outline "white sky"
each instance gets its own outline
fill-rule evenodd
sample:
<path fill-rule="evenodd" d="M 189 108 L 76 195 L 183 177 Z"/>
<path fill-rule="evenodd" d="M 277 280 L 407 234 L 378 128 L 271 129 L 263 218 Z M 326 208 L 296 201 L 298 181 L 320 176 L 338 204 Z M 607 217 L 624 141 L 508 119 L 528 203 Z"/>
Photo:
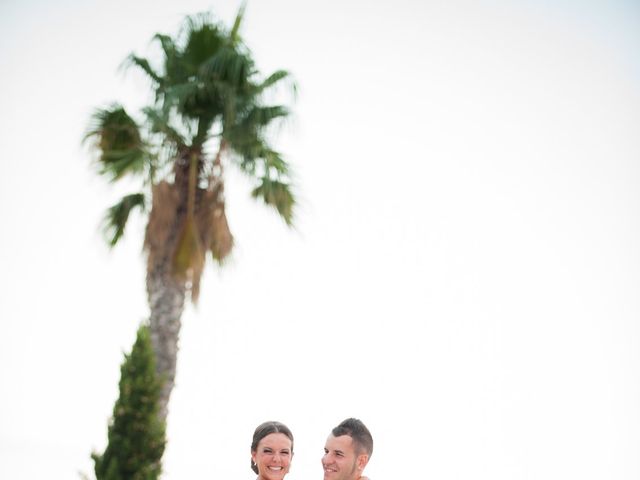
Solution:
<path fill-rule="evenodd" d="M 376 448 L 367 472 L 375 480 L 411 477 L 440 479 L 640 479 L 640 58 L 640 7 L 633 1 L 337 1 L 249 0 L 243 34 L 263 72 L 289 68 L 301 86 L 294 119 L 274 142 L 295 167 L 302 201 L 296 232 L 288 231 L 272 213 L 248 200 L 248 185 L 230 176 L 228 213 L 238 248 L 224 272 L 211 268 L 205 273 L 199 309 L 185 312 L 177 384 L 171 403 L 164 478 L 252 478 L 248 452 L 251 434 L 259 422 L 272 418 L 288 423 L 296 436 L 296 455 L 288 480 L 320 480 L 322 447 L 331 428 L 347 416 L 361 417 L 373 432 Z M 4 0 L 0 4 L 0 144 L 2 148 L 0 183 L 0 479 L 78 479 L 77 471 L 92 473 L 91 450 L 104 448 L 123 352 L 130 349 L 139 322 L 147 316 L 141 248 L 143 223 L 133 222 L 123 245 L 109 253 L 97 233 L 98 220 L 117 194 L 95 175 L 80 140 L 92 109 L 116 99 L 135 109 L 145 100 L 146 86 L 136 75 L 122 76 L 117 66 L 132 50 L 144 55 L 154 32 L 175 33 L 184 15 L 207 10 L 212 2 L 195 0 L 89 1 Z M 240 2 L 224 0 L 213 5 L 215 14 L 229 25 Z"/>

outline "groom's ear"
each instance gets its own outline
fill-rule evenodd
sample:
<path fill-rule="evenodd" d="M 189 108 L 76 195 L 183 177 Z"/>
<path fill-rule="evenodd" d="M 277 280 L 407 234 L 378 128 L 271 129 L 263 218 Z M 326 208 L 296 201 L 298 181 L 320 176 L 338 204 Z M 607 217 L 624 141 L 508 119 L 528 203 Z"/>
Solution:
<path fill-rule="evenodd" d="M 363 470 L 367 464 L 370 457 L 366 454 L 362 454 L 357 457 L 356 463 L 357 467 L 361 470 Z M 362 477 L 363 479 L 367 477 Z"/>

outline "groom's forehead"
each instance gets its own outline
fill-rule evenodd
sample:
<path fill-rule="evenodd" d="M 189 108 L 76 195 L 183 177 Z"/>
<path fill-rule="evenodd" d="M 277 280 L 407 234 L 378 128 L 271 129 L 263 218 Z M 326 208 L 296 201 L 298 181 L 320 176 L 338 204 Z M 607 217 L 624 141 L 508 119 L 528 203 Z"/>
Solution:
<path fill-rule="evenodd" d="M 342 435 L 337 437 L 332 434 L 327 438 L 325 446 L 327 450 L 343 452 L 344 453 L 353 450 L 353 440 L 350 436 L 346 435 Z"/>

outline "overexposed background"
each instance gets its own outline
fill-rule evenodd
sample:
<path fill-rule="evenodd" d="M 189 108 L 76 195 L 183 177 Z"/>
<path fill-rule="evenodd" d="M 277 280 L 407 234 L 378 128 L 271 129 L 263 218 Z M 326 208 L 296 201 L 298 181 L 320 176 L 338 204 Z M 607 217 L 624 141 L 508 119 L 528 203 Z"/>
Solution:
<path fill-rule="evenodd" d="M 360 417 L 373 431 L 376 448 L 367 472 L 375 480 L 414 476 L 432 479 L 640 479 L 640 129 L 640 5 L 624 0 L 534 2 L 525 0 L 339 1 L 249 0 L 242 33 L 263 73 L 289 68 L 300 86 L 294 117 L 273 143 L 294 166 L 301 200 L 296 231 L 289 231 L 273 213 L 250 200 L 245 180 L 229 176 L 228 215 L 238 245 L 227 268 L 206 270 L 199 308 L 185 311 L 176 388 L 171 401 L 164 478 L 251 478 L 248 449 L 254 427 L 267 418 L 288 423 L 296 436 L 296 454 L 289 480 L 320 480 L 322 448 L 329 429 L 348 416 Z M 132 71 L 125 75 L 117 69 L 129 52 L 147 55 L 153 33 L 176 33 L 184 15 L 209 10 L 229 26 L 240 1 L 158 0 L 3 0 L 0 4 L 0 380 L 0 479 L 76 479 L 80 471 L 92 474 L 91 449 L 103 450 L 123 356 L 147 312 L 141 251 L 143 222 L 134 220 L 122 245 L 108 252 L 97 229 L 102 213 L 126 188 L 110 188 L 92 172 L 89 153 L 79 144 L 93 108 L 117 99 L 134 110 L 147 99 L 147 83 Z"/>

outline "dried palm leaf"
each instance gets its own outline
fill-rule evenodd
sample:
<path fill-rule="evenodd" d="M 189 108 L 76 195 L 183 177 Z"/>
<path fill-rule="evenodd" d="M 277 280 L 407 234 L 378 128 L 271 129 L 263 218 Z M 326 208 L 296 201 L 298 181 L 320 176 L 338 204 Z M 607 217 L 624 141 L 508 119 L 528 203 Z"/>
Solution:
<path fill-rule="evenodd" d="M 192 155 L 189 167 L 188 201 L 186 219 L 182 227 L 178 237 L 178 241 L 173 259 L 173 274 L 178 278 L 189 282 L 193 287 L 194 281 L 197 285 L 204 266 L 205 256 L 202 246 L 197 223 L 195 217 L 195 202 L 197 183 L 198 160 L 197 155 Z"/>
<path fill-rule="evenodd" d="M 214 260 L 221 264 L 230 253 L 234 245 L 234 241 L 226 217 L 222 183 L 213 190 L 203 191 L 200 197 L 200 202 L 198 210 L 198 224 L 201 233 L 202 244 L 206 249 L 210 250 Z"/>
<path fill-rule="evenodd" d="M 175 238 L 171 238 L 175 235 L 177 211 L 179 203 L 179 195 L 175 185 L 162 181 L 152 187 L 152 205 L 145 234 L 144 246 L 148 256 L 148 269 L 163 259 L 171 258 L 171 252 L 173 252 L 175 244 Z"/>
<path fill-rule="evenodd" d="M 205 258 L 203 249 L 200 240 L 196 223 L 192 216 L 188 215 L 180 233 L 175 253 L 173 257 L 173 272 L 176 277 L 193 283 L 197 273 L 201 273 L 203 268 Z"/>
<path fill-rule="evenodd" d="M 233 248 L 234 240 L 230 230 L 225 212 L 224 203 L 217 204 L 213 211 L 210 233 L 210 239 L 209 248 L 214 259 L 221 264 L 229 255 Z"/>

